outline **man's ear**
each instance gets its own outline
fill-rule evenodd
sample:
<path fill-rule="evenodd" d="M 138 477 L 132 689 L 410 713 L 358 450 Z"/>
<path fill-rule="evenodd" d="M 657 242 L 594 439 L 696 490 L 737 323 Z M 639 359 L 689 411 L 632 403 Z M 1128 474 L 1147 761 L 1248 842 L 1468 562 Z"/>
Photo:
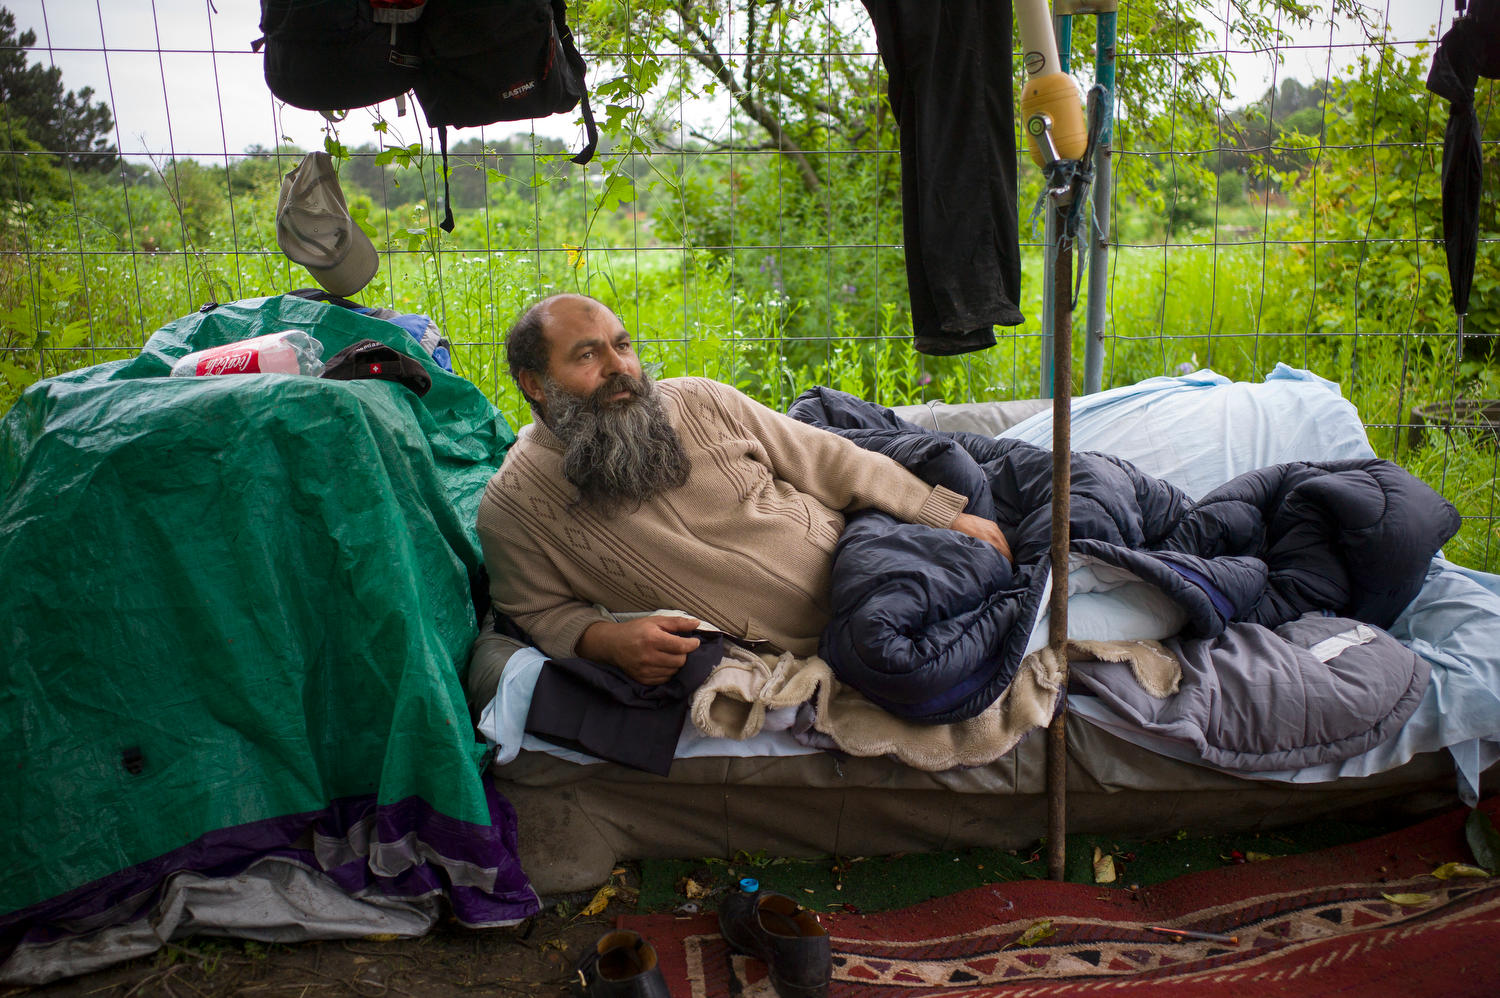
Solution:
<path fill-rule="evenodd" d="M 539 403 L 543 400 L 544 394 L 540 378 L 535 372 L 527 370 L 517 372 L 517 383 L 530 403 Z"/>

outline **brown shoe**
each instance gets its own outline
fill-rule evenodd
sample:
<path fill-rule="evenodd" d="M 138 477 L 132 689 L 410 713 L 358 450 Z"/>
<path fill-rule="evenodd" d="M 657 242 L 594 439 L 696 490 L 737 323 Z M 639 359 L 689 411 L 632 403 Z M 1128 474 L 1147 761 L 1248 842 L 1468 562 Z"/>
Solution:
<path fill-rule="evenodd" d="M 757 891 L 730 895 L 719 908 L 720 933 L 734 952 L 757 958 L 767 965 L 772 986 L 780 998 L 826 998 L 831 972 L 830 942 L 826 929 L 818 922 L 816 914 L 802 907 L 790 897 L 772 892 Z"/>
<path fill-rule="evenodd" d="M 606 934 L 579 960 L 571 989 L 578 998 L 671 998 L 659 966 L 655 948 L 635 931 L 618 930 Z"/>

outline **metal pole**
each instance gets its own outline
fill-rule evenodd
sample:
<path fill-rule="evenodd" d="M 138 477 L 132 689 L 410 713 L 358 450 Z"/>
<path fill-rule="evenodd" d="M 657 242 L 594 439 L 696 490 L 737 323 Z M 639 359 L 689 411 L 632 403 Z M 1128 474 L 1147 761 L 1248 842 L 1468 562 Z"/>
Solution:
<path fill-rule="evenodd" d="M 1053 400 L 1052 512 L 1050 562 L 1052 585 L 1049 603 L 1049 648 L 1058 669 L 1058 705 L 1048 726 L 1046 776 L 1048 804 L 1048 876 L 1058 881 L 1065 877 L 1066 834 L 1068 631 L 1067 611 L 1069 546 L 1072 365 L 1072 234 L 1066 230 L 1065 205 L 1049 195 L 1047 257 L 1051 280 L 1044 287 L 1044 335 L 1051 334 L 1050 368 L 1043 354 L 1044 384 Z M 1108 164 L 1114 73 L 1115 16 L 1116 0 L 1054 0 L 1054 14 L 1100 13 L 1096 75 L 1107 90 L 1104 122 L 1095 162 L 1096 169 L 1095 206 L 1104 204 L 1103 217 L 1107 218 L 1109 179 Z M 1093 319 L 1097 301 L 1099 340 L 1102 345 L 1103 275 L 1103 241 L 1096 241 L 1089 230 L 1091 271 L 1085 366 L 1087 379 L 1095 326 Z M 1060 66 L 1066 71 L 1071 48 L 1071 16 L 1055 16 Z M 1102 359 L 1096 361 L 1096 371 L 1102 368 Z M 1099 387 L 1096 372 L 1093 389 Z M 1096 280 L 1101 291 L 1095 295 Z"/>
<path fill-rule="evenodd" d="M 1070 496 L 1070 418 L 1072 367 L 1072 320 L 1069 308 L 1072 278 L 1071 241 L 1063 231 L 1062 206 L 1052 204 L 1048 213 L 1058 215 L 1059 246 L 1052 263 L 1055 310 L 1054 353 L 1055 390 L 1053 394 L 1052 505 L 1050 562 L 1052 585 L 1049 606 L 1049 646 L 1059 666 L 1060 700 L 1047 732 L 1048 876 L 1055 881 L 1064 879 L 1066 820 L 1067 744 L 1066 740 L 1067 620 Z"/>
<path fill-rule="evenodd" d="M 1040 385 L 1039 398 L 1054 397 L 1053 356 L 1055 352 L 1054 338 L 1057 325 L 1056 314 L 1058 301 L 1055 291 L 1055 282 L 1048 280 L 1044 283 L 1041 312 L 1040 369 L 1039 375 Z M 1063 73 L 1069 72 L 1072 37 L 1072 15 L 1054 16 L 1053 23 L 1058 53 L 1058 66 Z M 1055 213 L 1049 206 L 1045 216 L 1044 235 L 1044 257 L 1049 267 L 1056 258 L 1061 226 L 1056 222 Z M 1062 301 L 1067 302 L 1070 298 L 1064 297 Z"/>
<path fill-rule="evenodd" d="M 1099 391 L 1102 385 L 1103 352 L 1108 278 L 1108 255 L 1110 215 L 1110 201 L 1112 193 L 1112 120 L 1115 79 L 1116 13 L 1112 11 L 1097 15 L 1097 31 L 1095 83 L 1103 87 L 1102 127 L 1094 155 L 1093 216 L 1098 226 L 1089 228 L 1089 284 L 1086 323 L 1085 353 L 1082 392 L 1088 394 Z"/>
<path fill-rule="evenodd" d="M 1057 214 L 1049 203 L 1045 212 L 1044 227 L 1044 259 L 1047 265 L 1042 292 L 1040 354 L 1040 385 L 1039 398 L 1050 398 L 1054 396 L 1054 365 L 1056 313 L 1055 282 L 1051 268 L 1057 256 L 1058 226 L 1055 219 Z"/>

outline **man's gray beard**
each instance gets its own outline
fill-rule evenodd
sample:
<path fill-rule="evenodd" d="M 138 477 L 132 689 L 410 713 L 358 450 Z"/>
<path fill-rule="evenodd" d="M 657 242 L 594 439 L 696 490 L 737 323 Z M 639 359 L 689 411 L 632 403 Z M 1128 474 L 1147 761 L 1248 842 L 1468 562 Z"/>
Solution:
<path fill-rule="evenodd" d="M 564 445 L 563 471 L 566 479 L 578 489 L 580 505 L 607 518 L 625 510 L 633 511 L 660 494 L 686 483 L 692 465 L 662 406 L 658 390 L 649 376 L 643 374 L 640 380 L 618 373 L 590 395 L 573 395 L 551 378 L 543 378 L 545 423 Z M 612 396 L 628 389 L 633 397 L 615 402 Z"/>

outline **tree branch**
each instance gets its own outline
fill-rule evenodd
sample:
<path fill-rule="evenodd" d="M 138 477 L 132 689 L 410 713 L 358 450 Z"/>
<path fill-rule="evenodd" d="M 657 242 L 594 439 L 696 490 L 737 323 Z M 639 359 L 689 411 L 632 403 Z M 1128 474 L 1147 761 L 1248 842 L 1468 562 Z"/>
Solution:
<path fill-rule="evenodd" d="M 721 140 L 695 128 L 690 128 L 689 134 L 702 141 L 709 150 L 714 151 L 745 152 L 753 152 L 776 151 L 777 147 L 768 141 L 757 144 L 738 144 Z M 663 146 L 675 152 L 686 151 L 686 147 L 673 145 L 663 140 Z"/>
<path fill-rule="evenodd" d="M 696 48 L 685 46 L 688 55 L 704 67 L 730 91 L 731 95 L 750 118 L 767 132 L 774 147 L 792 159 L 802 176 L 804 186 L 810 191 L 820 190 L 821 182 L 804 151 L 789 138 L 776 114 L 755 98 L 748 88 L 737 79 L 715 47 L 705 27 L 696 16 L 689 17 L 689 2 L 679 4 L 679 13 L 701 47 Z"/>

